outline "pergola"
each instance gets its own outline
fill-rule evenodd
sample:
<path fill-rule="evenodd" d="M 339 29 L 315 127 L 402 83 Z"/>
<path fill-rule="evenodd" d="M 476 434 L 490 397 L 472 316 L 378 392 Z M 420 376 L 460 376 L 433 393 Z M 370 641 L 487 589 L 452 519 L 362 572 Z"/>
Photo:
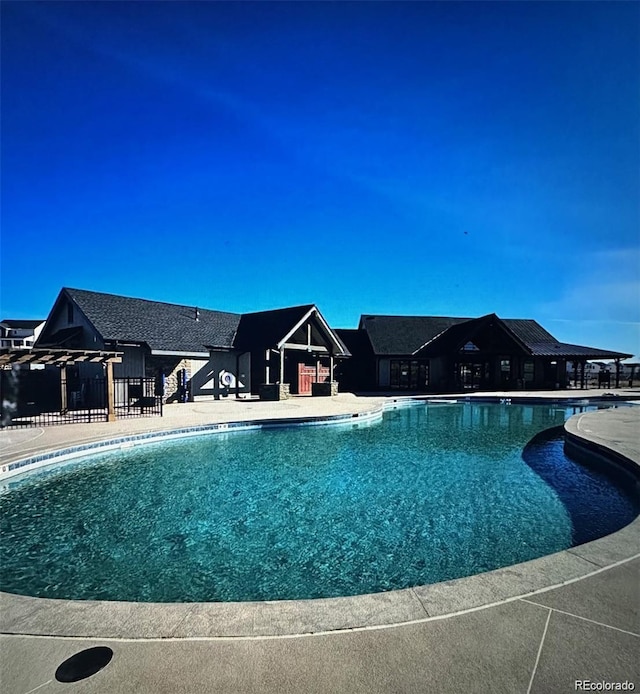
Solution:
<path fill-rule="evenodd" d="M 574 371 L 574 386 L 578 387 L 578 381 L 580 381 L 580 386 L 583 390 L 586 384 L 585 379 L 585 369 L 587 361 L 606 358 L 613 358 L 615 366 L 615 388 L 620 388 L 620 373 L 621 359 L 628 358 L 628 355 L 617 353 L 604 353 L 604 356 L 600 354 L 590 357 L 583 354 L 579 355 L 570 355 L 566 357 L 566 362 L 573 361 Z"/>
<path fill-rule="evenodd" d="M 62 411 L 67 411 L 67 375 L 66 368 L 68 364 L 87 363 L 102 364 L 105 370 L 107 403 L 107 421 L 115 421 L 115 394 L 113 370 L 113 364 L 122 362 L 122 352 L 91 350 L 79 350 L 55 348 L 40 348 L 24 349 L 2 348 L 0 352 L 0 368 L 5 369 L 10 368 L 15 365 L 44 365 L 60 367 L 61 383 L 61 404 Z"/>

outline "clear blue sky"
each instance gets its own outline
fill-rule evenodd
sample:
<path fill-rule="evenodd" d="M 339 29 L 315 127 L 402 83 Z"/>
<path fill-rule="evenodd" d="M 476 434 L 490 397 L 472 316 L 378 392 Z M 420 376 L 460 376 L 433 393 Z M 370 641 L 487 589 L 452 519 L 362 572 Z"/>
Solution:
<path fill-rule="evenodd" d="M 44 318 L 62 285 L 238 312 L 314 302 L 334 327 L 355 327 L 360 313 L 478 316 L 487 313 L 536 319 L 561 340 L 638 354 L 640 317 L 640 4 L 620 2 L 414 3 L 2 2 L 2 318 Z"/>

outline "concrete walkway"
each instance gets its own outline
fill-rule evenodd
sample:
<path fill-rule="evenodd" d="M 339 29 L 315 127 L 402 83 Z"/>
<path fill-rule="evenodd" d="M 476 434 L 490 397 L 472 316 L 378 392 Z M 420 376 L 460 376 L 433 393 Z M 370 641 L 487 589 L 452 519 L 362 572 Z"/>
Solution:
<path fill-rule="evenodd" d="M 417 692 L 548 693 L 576 691 L 575 680 L 632 682 L 640 688 L 640 520 L 606 538 L 524 564 L 464 579 L 376 596 L 290 603 L 257 603 L 249 631 L 194 638 L 193 633 L 221 633 L 224 616 L 194 607 L 175 624 L 171 606 L 158 606 L 152 634 L 135 630 L 151 623 L 130 613 L 117 632 L 107 611 L 98 620 L 79 603 L 1 595 L 1 636 L 0 691 L 15 694 L 38 692 L 224 692 L 230 694 L 256 692 Z M 363 412 L 381 406 L 382 399 L 357 399 L 350 395 L 333 398 L 296 400 L 283 403 L 200 403 L 168 409 L 164 421 L 136 420 L 108 425 L 66 425 L 42 431 L 0 432 L 4 461 L 47 449 L 157 427 L 163 428 L 240 419 L 329 415 Z M 566 427 L 572 437 L 613 450 L 640 466 L 640 408 L 623 408 L 575 416 Z M 75 684 L 61 684 L 53 676 L 59 664 L 77 651 L 96 645 L 111 646 L 115 657 L 101 673 Z M 307 620 L 306 634 L 298 629 L 301 617 Z"/>

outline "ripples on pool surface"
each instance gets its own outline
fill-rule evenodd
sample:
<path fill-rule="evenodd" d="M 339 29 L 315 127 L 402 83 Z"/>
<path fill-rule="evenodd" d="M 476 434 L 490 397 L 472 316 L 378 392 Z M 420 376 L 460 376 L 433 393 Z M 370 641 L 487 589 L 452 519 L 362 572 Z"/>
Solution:
<path fill-rule="evenodd" d="M 565 458 L 561 430 L 536 436 L 540 431 L 559 426 L 576 408 L 485 404 L 420 405 L 387 412 L 383 422 L 363 426 L 307 427 L 211 435 L 139 446 L 47 473 L 34 474 L 1 496 L 0 587 L 9 592 L 54 598 L 173 602 L 270 600 L 327 597 L 385 591 L 461 577 L 536 558 L 610 533 L 629 523 L 639 512 L 638 500 L 618 482 Z"/>

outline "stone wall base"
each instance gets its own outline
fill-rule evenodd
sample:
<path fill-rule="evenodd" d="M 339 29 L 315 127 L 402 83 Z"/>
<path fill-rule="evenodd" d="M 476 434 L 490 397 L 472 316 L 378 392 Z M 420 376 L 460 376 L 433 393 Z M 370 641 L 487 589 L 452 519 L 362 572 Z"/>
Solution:
<path fill-rule="evenodd" d="M 327 381 L 329 382 L 316 383 L 312 383 L 312 396 L 338 396 L 338 385 L 339 385 L 337 381 Z"/>
<path fill-rule="evenodd" d="M 259 400 L 276 401 L 288 399 L 291 397 L 290 390 L 290 384 L 286 383 L 281 384 L 261 384 L 259 388 Z"/>

